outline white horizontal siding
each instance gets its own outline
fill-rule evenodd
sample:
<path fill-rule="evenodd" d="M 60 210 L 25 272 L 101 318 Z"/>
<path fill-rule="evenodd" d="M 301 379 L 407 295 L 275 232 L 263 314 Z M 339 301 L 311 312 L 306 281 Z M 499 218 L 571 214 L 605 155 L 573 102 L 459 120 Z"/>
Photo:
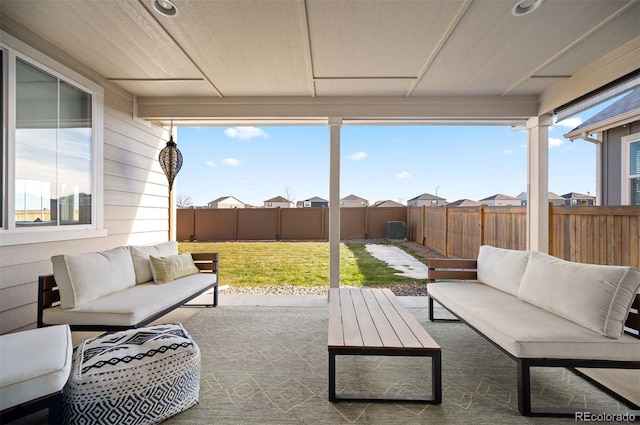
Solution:
<path fill-rule="evenodd" d="M 105 205 L 118 206 L 128 206 L 143 205 L 146 207 L 153 207 L 166 209 L 168 206 L 168 200 L 166 196 L 154 195 L 116 191 L 106 191 L 104 199 Z"/>
<path fill-rule="evenodd" d="M 157 161 L 158 152 L 166 144 L 166 133 L 163 129 L 134 120 L 131 114 L 131 103 L 127 103 L 121 92 L 107 89 L 105 90 L 103 195 L 104 203 L 104 225 L 108 232 L 108 237 L 0 247 L 0 332 L 5 333 L 35 327 L 36 318 L 37 280 L 39 275 L 52 273 L 51 256 L 64 253 L 82 253 L 110 249 L 120 245 L 143 244 L 162 242 L 168 240 L 168 192 L 166 179 Z"/>
<path fill-rule="evenodd" d="M 168 219 L 160 220 L 126 220 L 114 220 L 110 221 L 110 235 L 130 235 L 133 233 L 144 233 L 153 232 L 159 229 L 168 232 Z"/>

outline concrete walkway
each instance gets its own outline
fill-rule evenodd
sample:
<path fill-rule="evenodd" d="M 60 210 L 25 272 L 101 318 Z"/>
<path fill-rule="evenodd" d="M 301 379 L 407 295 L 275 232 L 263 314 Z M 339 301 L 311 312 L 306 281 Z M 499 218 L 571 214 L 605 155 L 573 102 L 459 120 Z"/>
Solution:
<path fill-rule="evenodd" d="M 372 244 L 367 244 L 365 247 L 368 252 L 373 256 L 399 271 L 398 275 L 409 277 L 416 279 L 428 279 L 428 268 L 426 265 L 404 251 L 397 247 L 388 245 Z"/>

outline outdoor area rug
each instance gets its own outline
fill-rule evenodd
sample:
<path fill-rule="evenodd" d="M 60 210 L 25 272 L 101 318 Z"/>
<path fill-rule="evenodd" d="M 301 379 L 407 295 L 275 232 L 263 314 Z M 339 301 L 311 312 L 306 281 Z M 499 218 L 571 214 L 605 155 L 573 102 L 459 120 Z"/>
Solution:
<path fill-rule="evenodd" d="M 167 420 L 165 424 L 276 424 L 280 425 L 291 424 L 491 424 L 570 423 L 575 419 L 521 417 L 517 409 L 515 362 L 462 323 L 430 323 L 426 307 L 409 309 L 442 347 L 443 381 L 443 403 L 439 405 L 400 403 L 330 403 L 327 398 L 328 378 L 327 328 L 328 324 L 328 307 L 254 307 L 221 305 L 214 309 L 204 309 L 183 323 L 201 349 L 202 361 L 200 398 L 199 404 Z M 342 356 L 337 359 L 337 392 L 371 392 L 383 394 L 429 393 L 431 389 L 430 359 L 398 357 L 360 357 Z M 627 408 L 569 371 L 562 368 L 533 368 L 532 373 L 533 406 L 569 407 L 577 411 L 628 412 Z"/>

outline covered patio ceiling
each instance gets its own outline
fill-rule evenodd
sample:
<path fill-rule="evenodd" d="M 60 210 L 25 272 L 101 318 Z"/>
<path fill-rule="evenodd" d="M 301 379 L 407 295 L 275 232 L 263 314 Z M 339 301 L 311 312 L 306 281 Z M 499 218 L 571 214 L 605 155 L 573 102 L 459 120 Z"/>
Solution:
<path fill-rule="evenodd" d="M 126 107 L 136 118 L 167 126 L 299 124 L 324 124 L 330 126 L 330 215 L 330 287 L 339 287 L 340 130 L 344 124 L 390 123 L 526 125 L 528 131 L 527 248 L 546 252 L 548 248 L 548 127 L 556 110 L 620 82 L 638 84 L 640 71 L 640 0 L 185 0 L 0 0 L 0 28 L 8 35 L 44 51 L 53 58 L 100 82 L 110 90 L 109 101 Z M 535 3 L 542 5 L 530 14 L 514 16 L 512 9 Z M 175 6 L 175 13 L 163 14 L 155 10 Z"/>
<path fill-rule="evenodd" d="M 142 119 L 176 125 L 250 124 L 324 122 L 331 116 L 343 118 L 343 123 L 392 122 L 521 124 L 529 118 L 553 112 L 556 108 L 640 69 L 640 2 L 636 0 L 547 0 L 535 11 L 522 17 L 511 14 L 517 0 L 172 0 L 178 10 L 176 16 L 165 16 L 154 11 L 154 2 L 170 6 L 161 0 L 56 1 L 52 0 L 0 0 L 0 28 L 24 40 L 46 40 L 57 54 L 80 70 L 117 84 Z"/>

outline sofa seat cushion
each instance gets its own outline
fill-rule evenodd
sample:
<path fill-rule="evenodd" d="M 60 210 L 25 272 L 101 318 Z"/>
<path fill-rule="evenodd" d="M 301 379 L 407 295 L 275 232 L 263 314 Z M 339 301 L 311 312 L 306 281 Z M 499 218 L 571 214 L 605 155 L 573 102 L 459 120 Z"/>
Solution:
<path fill-rule="evenodd" d="M 218 275 L 210 273 L 199 273 L 188 276 L 157 286 L 153 281 L 143 284 L 139 284 L 122 291 L 111 294 L 73 309 L 63 309 L 59 307 L 48 308 L 43 311 L 43 321 L 48 324 L 67 323 L 71 325 L 96 325 L 119 326 L 131 326 L 158 312 L 170 307 L 192 295 L 216 284 Z"/>
<path fill-rule="evenodd" d="M 517 296 L 520 283 L 526 269 L 530 253 L 529 251 L 511 250 L 484 245 L 479 248 L 477 271 L 478 281 L 515 296 Z"/>
<path fill-rule="evenodd" d="M 119 247 L 107 251 L 77 254 L 59 255 L 52 257 L 54 276 L 59 288 L 62 309 L 74 308 L 135 285 L 135 275 L 131 256 L 127 247 Z"/>
<path fill-rule="evenodd" d="M 0 336 L 0 411 L 41 397 L 61 391 L 70 374 L 72 362 L 72 352 L 73 348 L 70 328 L 66 325 L 58 325 L 49 327 L 29 330 Z"/>
<path fill-rule="evenodd" d="M 158 257 L 174 255 L 178 254 L 178 245 L 176 241 L 171 241 L 154 245 L 130 246 L 129 247 L 130 254 L 133 262 L 137 284 L 141 283 L 145 283 L 153 280 L 152 271 L 150 263 L 150 256 L 152 255 Z"/>
<path fill-rule="evenodd" d="M 540 358 L 636 361 L 640 361 L 640 340 L 625 334 L 619 339 L 609 338 L 566 319 L 494 288 L 480 283 L 456 282 L 429 283 L 428 288 L 430 296 L 450 309 L 463 320 L 514 356 L 520 358 Z"/>
<path fill-rule="evenodd" d="M 540 252 L 532 252 L 519 288 L 518 297 L 526 301 L 601 334 L 613 338 L 618 338 L 622 335 L 625 321 L 640 284 L 640 272 L 630 267 L 584 264 L 566 261 Z"/>

